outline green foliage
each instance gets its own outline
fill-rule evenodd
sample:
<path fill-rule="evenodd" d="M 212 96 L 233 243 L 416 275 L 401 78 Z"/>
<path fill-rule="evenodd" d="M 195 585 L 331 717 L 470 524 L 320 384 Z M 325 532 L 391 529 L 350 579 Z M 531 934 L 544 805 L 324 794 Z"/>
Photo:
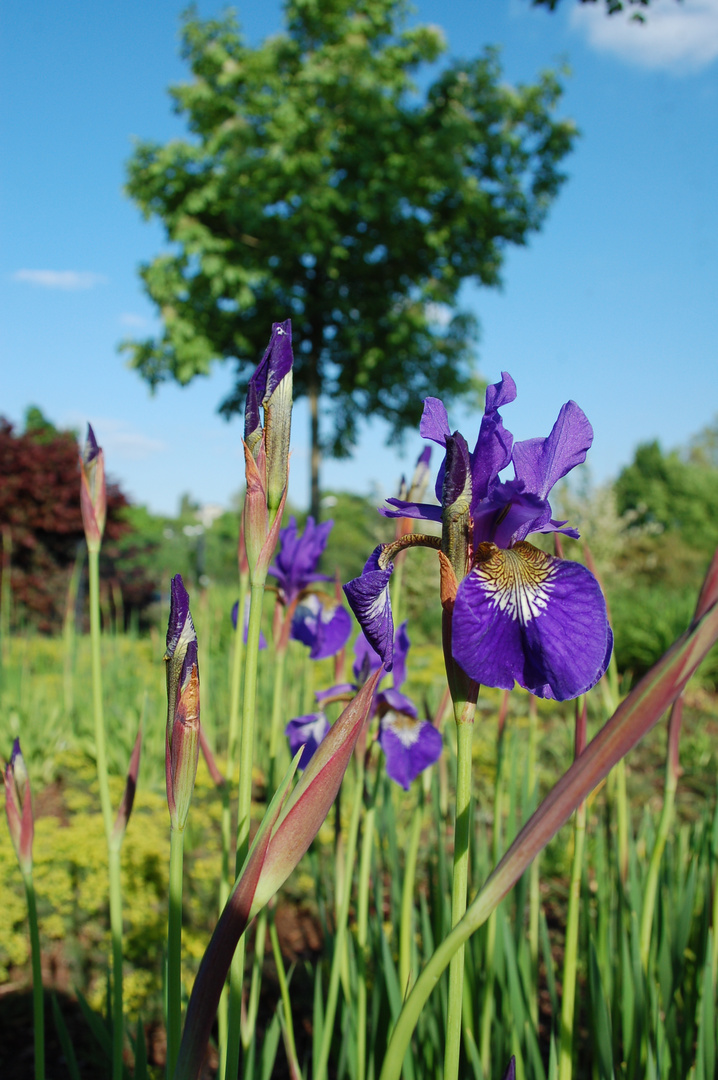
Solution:
<path fill-rule="evenodd" d="M 675 451 L 665 454 L 656 441 L 638 447 L 632 464 L 622 470 L 615 484 L 618 510 L 620 514 L 631 514 L 631 527 L 651 527 L 658 533 L 665 532 L 670 534 L 679 542 L 691 548 L 712 552 L 718 536 L 718 469 L 710 465 L 685 460 Z"/>
<path fill-rule="evenodd" d="M 237 385 L 221 407 L 228 413 L 242 408 L 247 378 L 265 344 L 271 320 L 292 316 L 295 348 L 294 390 L 316 404 L 319 393 L 331 402 L 333 428 L 323 409 L 324 443 L 337 457 L 350 453 L 361 417 L 383 416 L 395 437 L 418 420 L 423 396 L 478 395 L 472 367 L 475 326 L 472 316 L 455 308 L 464 279 L 497 286 L 506 245 L 523 243 L 540 227 L 563 180 L 560 165 L 575 137 L 573 124 L 553 118 L 562 92 L 556 75 L 546 72 L 533 85 L 510 87 L 503 82 L 496 51 L 446 67 L 424 95 L 418 92 L 412 78 L 423 64 L 436 62 L 446 47 L 439 29 L 427 26 L 404 27 L 404 0 L 330 0 L 288 0 L 285 6 L 286 29 L 254 49 L 244 44 L 233 16 L 203 21 L 190 15 L 183 26 L 183 52 L 193 79 L 171 89 L 177 112 L 185 117 L 192 139 L 163 145 L 140 141 L 129 164 L 127 190 L 146 216 L 160 219 L 174 248 L 140 269 L 146 290 L 165 322 L 161 338 L 125 343 L 133 364 L 152 386 L 170 378 L 184 384 L 220 358 L 236 364 Z"/>

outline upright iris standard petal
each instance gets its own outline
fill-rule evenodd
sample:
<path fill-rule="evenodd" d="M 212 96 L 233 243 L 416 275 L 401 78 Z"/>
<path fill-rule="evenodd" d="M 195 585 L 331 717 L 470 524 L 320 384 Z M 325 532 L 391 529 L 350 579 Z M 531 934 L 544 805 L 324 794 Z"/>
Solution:
<path fill-rule="evenodd" d="M 517 479 L 523 481 L 526 492 L 534 493 L 546 501 L 553 486 L 572 469 L 585 461 L 587 452 L 593 442 L 593 430 L 586 416 L 575 402 L 570 401 L 562 406 L 557 419 L 548 437 L 528 440 L 514 444 L 512 457 Z M 522 541 L 531 531 L 553 530 L 560 525 L 551 522 L 551 511 L 549 505 L 540 517 L 518 529 L 513 539 Z"/>
<path fill-rule="evenodd" d="M 299 641 L 310 648 L 310 659 L 317 660 L 333 656 L 345 645 L 351 633 L 352 626 L 350 617 L 345 608 L 328 597 L 322 599 L 315 593 L 307 595 L 297 607 L 291 623 L 291 638 Z"/>
<path fill-rule="evenodd" d="M 349 604 L 361 626 L 367 640 L 380 657 L 387 671 L 391 670 L 393 663 L 393 649 L 394 629 L 389 590 L 389 584 L 394 567 L 392 562 L 385 567 L 381 566 L 381 556 L 385 545 L 379 545 L 368 559 L 361 576 L 347 583 L 343 588 Z"/>
<path fill-rule="evenodd" d="M 308 517 L 302 534 L 299 534 L 296 519 L 292 516 L 287 526 L 279 531 L 279 548 L 274 562 L 268 571 L 277 579 L 282 601 L 287 607 L 311 584 L 318 581 L 329 581 L 332 577 L 316 572 L 319 561 L 326 547 L 333 524 L 332 519 L 316 525 L 312 516 Z"/>
<path fill-rule="evenodd" d="M 524 541 L 505 551 L 490 543 L 481 544 L 475 566 L 459 586 L 453 611 L 453 656 L 470 678 L 482 684 L 511 690 L 515 681 L 536 695 L 565 701 L 589 690 L 605 672 L 613 643 L 604 599 L 596 579 L 583 565 L 547 555 Z"/>
<path fill-rule="evenodd" d="M 487 388 L 485 410 L 474 450 L 471 455 L 471 466 L 473 497 L 473 504 L 486 497 L 490 485 L 511 460 L 513 437 L 503 426 L 503 421 L 497 410 L 516 399 L 516 386 L 509 373 L 503 372 L 501 380 Z"/>

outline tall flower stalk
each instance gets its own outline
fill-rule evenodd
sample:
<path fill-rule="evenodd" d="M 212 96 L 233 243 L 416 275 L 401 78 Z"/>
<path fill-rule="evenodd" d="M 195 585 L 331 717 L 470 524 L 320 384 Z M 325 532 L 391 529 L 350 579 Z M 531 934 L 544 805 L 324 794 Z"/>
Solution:
<path fill-rule="evenodd" d="M 263 595 L 271 558 L 277 541 L 287 490 L 292 401 L 292 373 L 291 322 L 273 323 L 269 346 L 250 381 L 245 411 L 244 450 L 245 456 L 246 494 L 243 515 L 250 593 L 250 607 L 245 656 L 245 668 L 239 750 L 238 818 L 236 852 L 237 872 L 248 855 L 257 689 L 257 676 Z M 225 1077 L 236 1077 L 239 1067 L 242 987 L 244 972 L 244 940 L 243 936 L 233 957 L 231 969 Z"/>
<path fill-rule="evenodd" d="M 565 938 L 559 1042 L 559 1080 L 571 1080 L 573 1069 L 573 1041 L 580 905 L 583 861 L 586 827 L 586 801 L 582 801 L 575 810 L 574 829 L 574 848 L 571 868 Z M 585 696 L 576 700 L 575 747 L 575 759 L 584 751 L 586 743 L 587 704 Z"/>
<path fill-rule="evenodd" d="M 124 1026 L 123 1017 L 123 959 L 122 936 L 123 931 L 121 877 L 121 837 L 113 835 L 113 819 L 109 783 L 103 703 L 99 571 L 99 558 L 107 511 L 104 455 L 96 440 L 92 427 L 88 425 L 87 441 L 80 459 L 81 479 L 81 508 L 88 551 L 90 623 L 92 667 L 93 706 L 97 771 L 103 820 L 108 850 L 110 923 L 112 946 L 112 1072 L 113 1080 L 121 1080 Z"/>
<path fill-rule="evenodd" d="M 181 1033 L 181 949 L 184 833 L 194 788 L 200 745 L 200 711 L 197 637 L 189 608 L 189 596 L 179 574 L 171 582 L 171 600 L 165 654 L 168 707 L 166 729 L 166 785 L 170 822 L 170 851 L 167 982 L 167 1076 L 172 1077 L 177 1062 Z"/>

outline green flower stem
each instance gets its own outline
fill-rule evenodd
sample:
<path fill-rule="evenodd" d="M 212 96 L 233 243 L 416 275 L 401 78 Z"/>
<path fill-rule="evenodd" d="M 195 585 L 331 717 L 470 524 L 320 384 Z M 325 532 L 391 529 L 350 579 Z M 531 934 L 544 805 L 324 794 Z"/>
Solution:
<path fill-rule="evenodd" d="M 372 853 L 374 841 L 375 803 L 381 773 L 377 768 L 375 784 L 370 803 L 365 813 L 359 871 L 357 909 L 357 949 L 358 973 L 356 1011 L 357 1047 L 356 1080 L 366 1080 L 367 1020 L 367 988 L 369 951 L 368 946 L 368 919 Z"/>
<path fill-rule="evenodd" d="M 559 1047 L 559 1080 L 571 1080 L 572 1073 L 573 1041 L 580 904 L 581 881 L 586 824 L 586 805 L 583 801 L 576 810 L 574 828 L 574 849 L 570 880 L 565 942 Z"/>
<path fill-rule="evenodd" d="M 226 783 L 223 788 L 223 800 L 221 822 L 222 860 L 219 896 L 219 909 L 221 913 L 229 896 L 234 878 L 233 869 L 234 840 L 231 822 L 231 797 L 237 765 L 240 724 L 240 697 L 242 666 L 244 651 L 244 614 L 248 589 L 248 571 L 242 571 L 239 576 L 239 594 L 237 623 L 234 634 L 234 643 L 232 658 L 226 777 Z M 224 1080 L 225 1074 L 228 1021 L 229 991 L 226 987 L 221 998 L 218 1015 L 219 1080 Z"/>
<path fill-rule="evenodd" d="M 395 561 L 395 568 L 392 577 L 391 601 L 394 621 L 394 625 L 398 627 L 401 623 L 401 604 L 403 588 L 403 583 L 404 565 L 406 558 L 405 552 L 400 552 Z"/>
<path fill-rule="evenodd" d="M 491 1046 L 491 1033 L 493 1017 L 494 982 L 495 973 L 494 966 L 497 916 L 494 910 L 488 919 L 484 965 L 485 972 L 484 995 L 482 1006 L 480 1036 L 480 1057 L 483 1073 L 488 1076 L 490 1072 Z M 498 863 L 502 848 L 504 789 L 505 725 L 508 702 L 502 702 L 498 719 L 496 777 L 494 795 L 493 826 L 492 847 L 494 863 Z"/>
<path fill-rule="evenodd" d="M 679 772 L 678 745 L 682 716 L 682 699 L 679 698 L 672 708 L 668 725 L 667 750 L 665 776 L 664 799 L 653 849 L 644 886 L 639 938 L 641 960 L 644 971 L 648 972 L 648 967 L 653 919 L 660 867 L 668 835 L 673 821 L 676 791 Z"/>
<path fill-rule="evenodd" d="M 284 688 L 287 648 L 286 643 L 282 642 L 276 649 L 273 660 L 274 668 L 274 677 L 272 711 L 270 731 L 269 756 L 268 790 L 273 792 L 275 783 L 276 761 L 279 749 L 285 705 Z"/>
<path fill-rule="evenodd" d="M 357 839 L 363 799 L 365 755 L 363 746 L 355 755 L 356 767 L 354 796 L 347 839 L 344 883 L 340 908 L 338 913 L 329 983 L 325 1011 L 321 1046 L 313 1075 L 313 1080 L 327 1080 L 327 1069 L 336 1013 L 342 959 L 344 955 L 346 931 L 351 893 L 352 871 L 355 863 Z"/>
<path fill-rule="evenodd" d="M 413 816 L 412 821 L 403 879 L 400 930 L 400 983 L 401 991 L 404 996 L 410 991 L 412 978 L 411 963 L 412 946 L 414 938 L 414 914 L 416 870 L 424 816 L 424 789 L 420 780 L 419 787 L 418 805 Z"/>
<path fill-rule="evenodd" d="M 169 908 L 168 925 L 167 1002 L 167 1075 L 170 1079 L 174 1074 L 179 1052 L 181 1033 L 181 947 L 184 831 L 171 828 L 170 833 Z"/>
<path fill-rule="evenodd" d="M 622 882 L 626 883 L 628 872 L 628 804 L 626 778 L 626 770 L 625 759 L 620 759 L 615 768 L 615 789 L 617 820 L 617 838 L 619 871 Z"/>
<path fill-rule="evenodd" d="M 529 926 L 528 931 L 530 967 L 529 1010 L 534 1027 L 538 1030 L 539 929 L 540 901 L 540 881 L 539 876 L 540 856 L 537 856 L 531 864 L 529 871 Z M 529 814 L 533 813 L 538 803 L 537 742 L 537 712 L 536 699 L 532 696 L 529 700 L 529 736 L 528 775 L 531 786 L 529 800 Z"/>
<path fill-rule="evenodd" d="M 38 922 L 34 886 L 32 873 L 23 874 L 28 910 L 28 918 L 31 946 L 31 956 L 33 980 L 34 1053 L 35 1063 L 35 1080 L 44 1080 L 45 1073 L 44 1026 L 44 990 L 43 986 Z"/>
<path fill-rule="evenodd" d="M 249 849 L 249 842 L 255 723 L 259 645 L 265 577 L 251 583 L 250 610 L 245 658 L 244 690 L 239 751 L 240 768 L 239 773 L 237 839 L 235 873 L 241 869 Z M 232 1078 L 238 1076 L 241 1027 L 241 1006 L 246 944 L 246 935 L 242 935 L 232 960 L 230 975 L 230 987 L 225 1077 Z M 240 622 L 240 615 L 238 611 L 238 626 Z"/>
<path fill-rule="evenodd" d="M 247 1010 L 241 1026 L 241 1038 L 243 1049 L 246 1055 L 256 1034 L 255 1030 L 258 1012 L 266 939 L 268 912 L 266 907 L 260 911 L 256 921 L 254 955 Z"/>
<path fill-rule="evenodd" d="M 469 845 L 471 821 L 471 784 L 473 725 L 475 702 L 455 702 L 457 741 L 457 764 L 453 875 L 452 882 L 452 927 L 456 926 L 465 914 L 467 902 Z M 464 948 L 462 944 L 452 957 L 450 965 L 446 1040 L 444 1066 L 444 1080 L 457 1080 L 459 1067 L 464 974 Z"/>
<path fill-rule="evenodd" d="M 108 850 L 110 889 L 110 919 L 113 961 L 112 976 L 112 995 L 113 1033 L 112 1072 L 113 1080 L 122 1080 L 122 1055 L 124 1030 L 122 968 L 122 906 L 119 867 L 119 849 L 117 853 L 117 865 L 113 868 L 113 821 L 107 762 L 103 704 L 99 583 L 99 549 L 88 551 L 89 565 L 89 598 L 92 666 L 93 702 L 97 771 L 103 820 Z"/>
<path fill-rule="evenodd" d="M 290 1064 L 290 1072 L 296 1067 L 298 1060 L 294 1035 L 291 1002 L 289 991 L 279 939 L 274 919 L 272 916 L 269 925 L 270 940 L 276 967 L 284 1016 L 282 1030 L 288 1060 Z"/>

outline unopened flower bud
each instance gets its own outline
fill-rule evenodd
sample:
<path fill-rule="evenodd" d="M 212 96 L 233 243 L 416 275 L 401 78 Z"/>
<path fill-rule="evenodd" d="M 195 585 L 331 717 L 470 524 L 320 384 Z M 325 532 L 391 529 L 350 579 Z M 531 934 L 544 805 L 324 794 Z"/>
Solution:
<path fill-rule="evenodd" d="M 19 739 L 15 738 L 11 758 L 4 771 L 6 814 L 11 838 L 23 876 L 32 873 L 32 850 L 34 831 L 34 825 L 29 777 L 20 747 Z"/>
<path fill-rule="evenodd" d="M 87 442 L 80 457 L 81 479 L 81 505 L 84 530 L 89 551 L 99 551 L 105 526 L 107 505 L 104 457 L 102 449 L 98 445 L 92 427 L 88 424 Z"/>
<path fill-rule="evenodd" d="M 168 803 L 172 828 L 182 830 L 185 825 L 193 793 L 200 746 L 200 715 L 197 637 L 189 609 L 189 597 L 179 574 L 172 579 L 170 612 L 165 659 L 167 670 L 168 711 L 166 734 L 166 778 Z"/>

